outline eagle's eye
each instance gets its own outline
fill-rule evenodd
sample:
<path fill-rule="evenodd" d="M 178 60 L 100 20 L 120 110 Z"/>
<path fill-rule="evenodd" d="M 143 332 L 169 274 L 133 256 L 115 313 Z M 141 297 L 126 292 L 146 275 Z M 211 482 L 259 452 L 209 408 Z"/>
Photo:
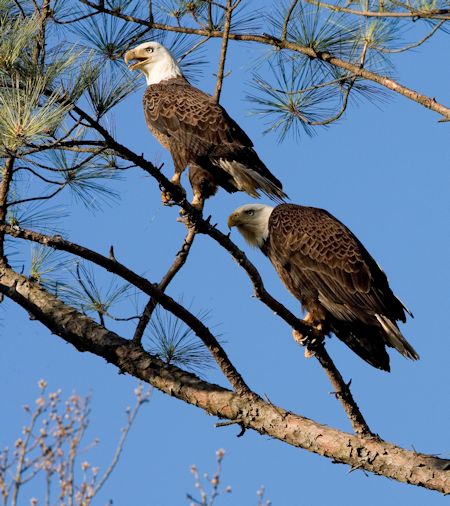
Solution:
<path fill-rule="evenodd" d="M 254 210 L 250 209 L 251 210 L 246 210 L 245 213 L 250 216 L 253 216 L 254 214 Z"/>
<path fill-rule="evenodd" d="M 147 47 L 145 50 L 150 53 L 153 52 L 153 48 L 151 47 Z"/>

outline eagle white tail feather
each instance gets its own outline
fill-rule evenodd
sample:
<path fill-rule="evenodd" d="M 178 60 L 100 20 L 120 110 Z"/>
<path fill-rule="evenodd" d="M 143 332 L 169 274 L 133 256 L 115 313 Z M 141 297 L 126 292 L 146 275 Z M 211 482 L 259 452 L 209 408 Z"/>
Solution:
<path fill-rule="evenodd" d="M 256 171 L 243 164 L 236 161 L 231 162 L 221 158 L 219 162 L 220 167 L 232 176 L 235 186 L 240 190 L 244 191 L 256 199 L 260 196 L 257 190 L 261 191 L 269 197 L 283 202 L 287 196 L 277 185 Z"/>
<path fill-rule="evenodd" d="M 379 314 L 375 315 L 386 334 L 387 341 L 404 356 L 409 358 L 413 360 L 418 360 L 419 356 L 412 346 L 410 345 L 401 333 L 397 326 L 388 318 L 386 316 Z"/>

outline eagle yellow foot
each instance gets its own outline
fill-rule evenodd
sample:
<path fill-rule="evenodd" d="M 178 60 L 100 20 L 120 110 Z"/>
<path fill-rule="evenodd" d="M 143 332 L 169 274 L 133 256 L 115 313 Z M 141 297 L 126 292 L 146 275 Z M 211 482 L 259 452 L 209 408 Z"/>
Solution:
<path fill-rule="evenodd" d="M 161 198 L 163 205 L 168 205 L 166 206 L 174 205 L 175 203 L 172 196 L 170 192 L 166 190 L 163 190 L 161 194 Z M 186 195 L 186 193 L 180 182 L 181 173 L 175 173 L 171 179 L 171 183 L 179 187 L 179 189 L 182 193 L 184 198 Z"/>
<path fill-rule="evenodd" d="M 180 209 L 179 214 L 179 218 L 176 220 L 183 223 L 189 228 L 196 226 L 195 225 L 195 216 L 189 216 L 184 209 Z M 197 212 L 199 217 L 201 217 L 202 216 L 203 206 L 204 201 L 196 201 L 195 196 L 191 204 Z"/>
<path fill-rule="evenodd" d="M 306 335 L 304 335 L 297 330 L 293 329 L 292 334 L 295 341 L 302 346 L 305 347 L 305 353 L 304 351 L 305 358 L 310 358 L 315 355 L 315 350 L 319 344 L 323 342 L 323 327 L 322 323 L 315 323 L 314 319 L 310 313 L 307 313 L 303 321 L 308 324 L 312 326 L 311 332 Z"/>
<path fill-rule="evenodd" d="M 170 206 L 175 204 L 175 203 L 170 192 L 169 192 L 165 190 L 161 192 L 161 198 L 163 205 Z M 179 185 L 180 190 L 183 194 L 184 197 L 186 194 L 184 189 Z"/>
<path fill-rule="evenodd" d="M 305 358 L 310 358 L 314 356 L 314 351 L 308 348 L 308 344 L 309 338 L 305 336 L 299 332 L 297 330 L 293 329 L 292 334 L 295 341 L 299 344 L 305 348 L 304 354 Z"/>

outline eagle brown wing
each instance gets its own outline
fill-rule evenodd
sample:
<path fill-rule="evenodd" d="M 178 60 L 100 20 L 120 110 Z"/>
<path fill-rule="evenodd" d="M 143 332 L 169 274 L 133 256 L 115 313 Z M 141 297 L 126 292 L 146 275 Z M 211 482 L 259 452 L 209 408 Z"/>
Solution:
<path fill-rule="evenodd" d="M 253 147 L 253 143 L 243 130 L 211 96 L 192 86 L 183 78 L 176 78 L 148 86 L 144 96 L 144 111 L 147 124 L 150 130 L 171 153 L 177 171 L 181 171 L 191 163 L 197 164 L 204 169 L 213 172 L 219 183 L 228 191 L 244 190 L 256 197 L 258 188 L 270 196 L 282 199 L 287 196 L 282 192 L 282 184 L 269 170 L 259 158 Z"/>
<path fill-rule="evenodd" d="M 317 301 L 338 320 L 359 321 L 368 324 L 376 324 L 376 314 L 384 315 L 392 320 L 405 320 L 404 308 L 389 287 L 386 276 L 364 247 L 348 228 L 326 211 L 319 209 L 288 204 L 283 204 L 275 208 L 271 215 L 269 223 L 269 243 L 268 254 L 277 271 L 288 288 L 306 307 Z"/>
<path fill-rule="evenodd" d="M 177 78 L 149 86 L 144 95 L 144 111 L 146 120 L 150 129 L 165 137 L 166 141 L 166 146 L 172 153 L 182 148 L 182 152 L 179 161 L 185 167 L 189 162 L 205 156 L 223 156 L 231 149 L 244 149 L 253 147 L 251 140 L 233 119 L 227 114 L 225 110 L 210 97 L 181 78 Z"/>

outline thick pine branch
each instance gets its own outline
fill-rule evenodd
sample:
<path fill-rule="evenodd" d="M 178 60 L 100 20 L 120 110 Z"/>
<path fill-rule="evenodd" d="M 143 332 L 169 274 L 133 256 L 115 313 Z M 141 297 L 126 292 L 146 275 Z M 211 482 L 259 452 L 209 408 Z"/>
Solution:
<path fill-rule="evenodd" d="M 50 330 L 81 351 L 92 353 L 115 365 L 118 369 L 152 385 L 162 391 L 187 403 L 194 405 L 219 418 L 238 421 L 244 427 L 280 440 L 295 447 L 299 447 L 326 457 L 337 463 L 347 464 L 353 469 L 360 469 L 399 481 L 437 491 L 446 494 L 450 493 L 450 460 L 407 450 L 376 438 L 361 438 L 323 425 L 254 397 L 242 396 L 216 385 L 207 382 L 174 366 L 165 364 L 128 340 L 122 338 L 66 305 L 37 285 L 3 264 L 0 268 L 0 291 L 32 314 Z"/>

